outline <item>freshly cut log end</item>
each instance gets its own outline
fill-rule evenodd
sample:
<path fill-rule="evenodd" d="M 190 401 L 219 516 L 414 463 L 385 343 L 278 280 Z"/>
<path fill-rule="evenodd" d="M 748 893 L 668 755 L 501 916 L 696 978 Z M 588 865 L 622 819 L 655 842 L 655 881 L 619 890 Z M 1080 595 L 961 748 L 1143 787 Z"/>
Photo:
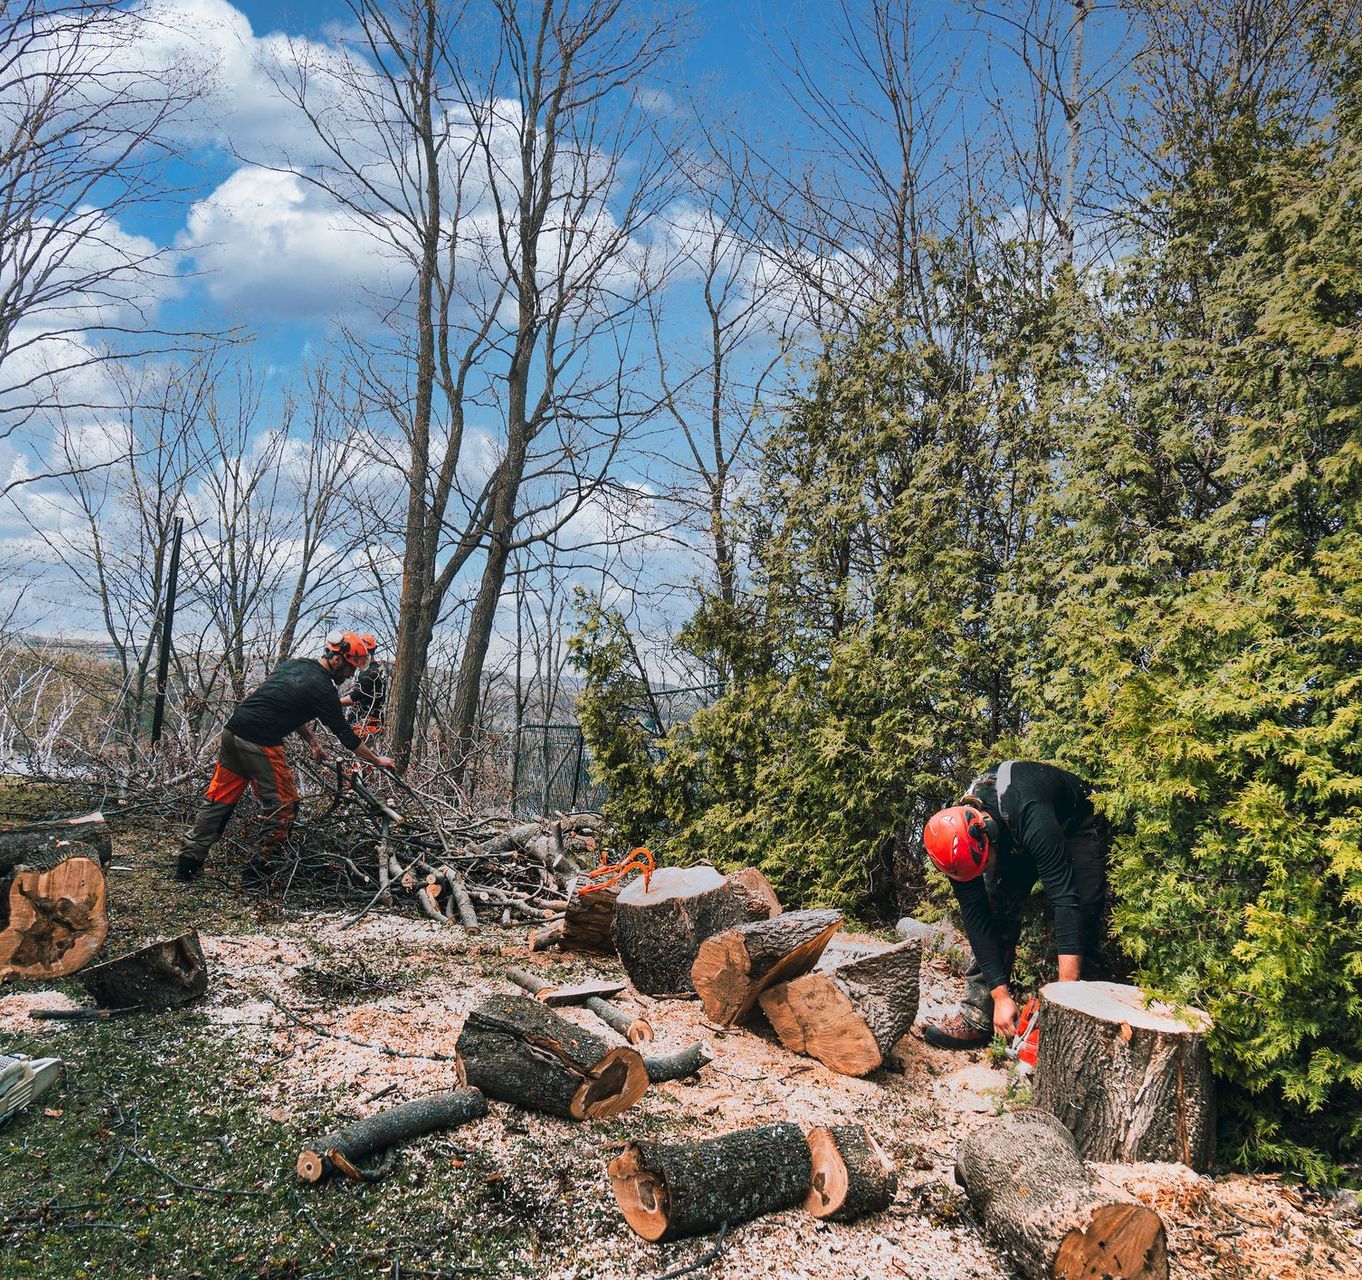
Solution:
<path fill-rule="evenodd" d="M 173 938 L 155 942 L 89 969 L 80 975 L 79 981 L 101 1007 L 112 1008 L 136 1007 L 148 1010 L 162 1010 L 187 1004 L 202 997 L 208 989 L 208 970 L 196 929 Z"/>
<path fill-rule="evenodd" d="M 690 971 L 701 944 L 713 935 L 751 921 L 766 919 L 780 914 L 780 903 L 762 873 L 749 867 L 726 877 L 709 865 L 684 868 L 666 867 L 654 871 L 646 887 L 642 876 L 623 888 L 615 902 L 614 939 L 623 965 L 637 991 L 656 996 L 687 996 L 695 993 Z"/>
<path fill-rule="evenodd" d="M 735 1132 L 709 1140 L 666 1144 L 642 1141 L 630 1143 L 608 1166 L 613 1193 L 629 1226 L 649 1241 L 664 1241 L 715 1231 L 723 1222 L 732 1225 L 800 1204 L 808 1193 L 811 1168 L 809 1146 L 798 1126 L 784 1123 Z"/>
<path fill-rule="evenodd" d="M 753 921 L 716 934 L 701 943 L 691 970 L 691 979 L 708 1017 L 722 1025 L 732 1025 L 746 1019 L 763 990 L 811 971 L 842 922 L 841 912 L 830 910 L 807 910 L 783 913 L 769 919 Z"/>
<path fill-rule="evenodd" d="M 758 1000 L 785 1047 L 813 1057 L 834 1070 L 852 1076 L 862 1076 L 882 1066 L 894 1044 L 909 1030 L 918 1012 L 920 943 L 911 940 L 828 971 L 811 973 L 763 991 Z"/>
<path fill-rule="evenodd" d="M 97 955 L 108 933 L 104 873 L 97 861 L 84 857 L 69 857 L 47 870 L 20 870 L 11 877 L 6 891 L 7 909 L 4 928 L 0 932 L 0 978 L 54 978 L 76 973 Z"/>
<path fill-rule="evenodd" d="M 892 1202 L 897 1190 L 897 1175 L 892 1163 L 873 1137 L 862 1125 L 816 1127 L 807 1135 L 812 1159 L 811 1187 L 804 1206 L 814 1218 L 848 1221 L 885 1209 Z"/>
<path fill-rule="evenodd" d="M 1035 1105 L 1054 1115 L 1069 1129 L 1084 1159 L 1116 1162 L 1181 1162 L 1200 1172 L 1212 1167 L 1215 1148 L 1215 1096 L 1206 1036 L 1212 1024 L 1208 1015 L 1197 1009 L 1150 1002 L 1138 987 L 1106 982 L 1052 982 L 1041 990 L 1040 1037 L 1035 1078 Z"/>
<path fill-rule="evenodd" d="M 1159 1215 L 1119 1189 L 1097 1184 L 1086 1169 L 1072 1136 L 1054 1116 L 1036 1109 L 1008 1113 L 968 1135 L 958 1149 L 956 1174 L 991 1238 L 1012 1257 L 1028 1280 L 1168 1280 L 1166 1232 Z"/>
<path fill-rule="evenodd" d="M 618 1114 L 642 1098 L 649 1081 L 642 1057 L 632 1047 L 615 1047 L 554 1013 L 536 998 L 498 995 L 488 998 L 470 1012 L 457 1042 L 457 1052 L 468 1083 L 493 1098 L 572 1119 L 607 1118 Z"/>

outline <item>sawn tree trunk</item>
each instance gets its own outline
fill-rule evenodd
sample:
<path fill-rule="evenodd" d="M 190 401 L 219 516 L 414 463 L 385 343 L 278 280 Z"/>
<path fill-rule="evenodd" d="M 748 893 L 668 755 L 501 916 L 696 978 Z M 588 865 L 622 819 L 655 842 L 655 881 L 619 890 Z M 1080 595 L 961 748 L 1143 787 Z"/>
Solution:
<path fill-rule="evenodd" d="M 80 970 L 96 956 L 103 945 L 108 931 L 104 872 L 96 861 L 85 857 L 69 857 L 47 870 L 18 870 L 0 890 L 0 978 L 45 979 L 65 976 Z"/>

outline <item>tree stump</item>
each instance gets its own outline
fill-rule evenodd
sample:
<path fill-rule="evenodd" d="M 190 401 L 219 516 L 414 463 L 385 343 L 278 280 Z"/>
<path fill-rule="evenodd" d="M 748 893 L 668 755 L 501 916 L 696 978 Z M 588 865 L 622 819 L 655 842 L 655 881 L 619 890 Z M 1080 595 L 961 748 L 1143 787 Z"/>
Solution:
<path fill-rule="evenodd" d="M 808 1191 L 811 1171 L 810 1149 L 799 1126 L 782 1123 L 731 1133 L 718 1138 L 665 1144 L 646 1141 L 631 1142 L 608 1166 L 613 1193 L 628 1224 L 645 1240 L 663 1241 L 712 1232 L 725 1223 L 731 1226 L 802 1203 Z"/>
<path fill-rule="evenodd" d="M 207 990 L 208 972 L 196 929 L 173 938 L 154 942 L 82 972 L 78 980 L 102 1008 L 137 1008 L 153 1011 L 182 1006 L 201 998 Z"/>
<path fill-rule="evenodd" d="M 957 1153 L 956 1176 L 984 1224 L 989 1236 L 1014 1259 L 1023 1273 L 1031 1280 L 1167 1280 L 1168 1266 L 1165 1229 L 1160 1216 L 1117 1188 L 1097 1185 L 1087 1171 L 1071 1135 L 1052 1115 L 1034 1109 L 1007 1113 L 964 1138 Z"/>
<path fill-rule="evenodd" d="M 1198 1009 L 1148 1002 L 1140 988 L 1107 982 L 1048 983 L 1040 992 L 1040 1036 L 1034 1088 L 1036 1106 L 1056 1116 L 1069 1129 L 1084 1159 L 1133 1163 L 1151 1161 L 1181 1162 L 1202 1173 L 1212 1166 L 1215 1149 L 1215 1094 L 1205 1036 L 1211 1025 L 1210 1017 Z"/>
<path fill-rule="evenodd" d="M 812 1158 L 811 1187 L 804 1206 L 814 1218 L 848 1221 L 885 1209 L 892 1202 L 897 1190 L 897 1176 L 893 1164 L 870 1133 L 861 1125 L 839 1125 L 813 1128 L 807 1136 Z"/>
<path fill-rule="evenodd" d="M 575 877 L 570 883 L 560 942 L 561 947 L 566 950 L 614 955 L 613 923 L 619 890 L 617 886 L 592 889 L 583 877 Z"/>
<path fill-rule="evenodd" d="M 467 1082 L 491 1097 L 523 1107 L 574 1119 L 607 1118 L 618 1114 L 642 1098 L 649 1081 L 642 1057 L 631 1047 L 614 1047 L 551 1011 L 538 1000 L 523 996 L 499 995 L 488 998 L 470 1012 L 456 1046 Z"/>
<path fill-rule="evenodd" d="M 919 992 L 920 943 L 911 940 L 828 971 L 811 973 L 768 989 L 758 997 L 763 1010 L 787 1049 L 812 1056 L 834 1070 L 852 1076 L 865 1075 L 881 1066 L 895 1043 L 909 1030 L 917 1014 Z"/>
<path fill-rule="evenodd" d="M 104 868 L 112 860 L 112 840 L 102 812 L 96 812 L 79 817 L 48 820 L 0 830 L 0 875 L 21 866 L 30 869 L 47 870 L 66 858 L 81 857 L 92 859 Z"/>
<path fill-rule="evenodd" d="M 747 1017 L 762 991 L 777 983 L 786 982 L 811 970 L 842 921 L 841 913 L 833 910 L 809 910 L 784 913 L 769 919 L 753 921 L 714 935 L 702 942 L 691 968 L 691 979 L 709 1019 L 731 1026 Z"/>
<path fill-rule="evenodd" d="M 108 931 L 104 873 L 96 861 L 83 857 L 69 857 L 47 870 L 21 870 L 14 873 L 3 893 L 7 907 L 0 936 L 0 978 L 54 978 L 69 975 L 83 968 L 102 948 Z"/>
<path fill-rule="evenodd" d="M 378 1113 L 350 1124 L 312 1143 L 299 1154 L 296 1168 L 299 1179 L 314 1184 L 337 1172 L 350 1177 L 362 1176 L 354 1166 L 369 1156 L 433 1131 L 451 1128 L 487 1115 L 485 1096 L 476 1088 L 461 1088 L 451 1092 L 419 1099 Z"/>
<path fill-rule="evenodd" d="M 661 868 L 653 873 L 646 888 L 642 876 L 623 888 L 616 901 L 614 928 L 615 946 L 636 990 L 653 996 L 683 996 L 695 993 L 690 971 L 702 942 L 715 934 L 743 923 L 779 915 L 781 906 L 762 873 L 749 867 L 726 877 L 708 865 L 685 868 Z"/>

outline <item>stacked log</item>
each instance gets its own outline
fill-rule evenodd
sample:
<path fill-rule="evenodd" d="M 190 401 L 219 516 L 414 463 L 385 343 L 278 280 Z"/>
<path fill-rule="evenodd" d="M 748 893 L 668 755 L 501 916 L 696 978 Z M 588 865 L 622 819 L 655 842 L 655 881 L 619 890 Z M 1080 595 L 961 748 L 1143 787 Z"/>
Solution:
<path fill-rule="evenodd" d="M 61 977 L 81 970 L 101 950 L 108 931 L 104 873 L 98 861 L 87 857 L 66 857 L 47 870 L 16 870 L 6 884 L 0 885 L 0 900 L 5 914 L 0 919 L 0 978 L 42 979 Z"/>

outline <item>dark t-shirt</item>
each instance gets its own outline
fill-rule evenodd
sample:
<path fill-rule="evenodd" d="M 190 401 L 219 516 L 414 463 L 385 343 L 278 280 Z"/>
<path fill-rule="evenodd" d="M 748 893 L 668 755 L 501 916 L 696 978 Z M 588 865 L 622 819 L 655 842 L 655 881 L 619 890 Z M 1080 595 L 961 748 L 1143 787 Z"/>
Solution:
<path fill-rule="evenodd" d="M 351 751 L 359 744 L 359 738 L 345 717 L 337 688 L 320 662 L 314 659 L 290 659 L 283 662 L 252 692 L 241 702 L 225 726 L 233 734 L 260 746 L 280 746 L 287 736 L 314 719 L 319 720 Z"/>

